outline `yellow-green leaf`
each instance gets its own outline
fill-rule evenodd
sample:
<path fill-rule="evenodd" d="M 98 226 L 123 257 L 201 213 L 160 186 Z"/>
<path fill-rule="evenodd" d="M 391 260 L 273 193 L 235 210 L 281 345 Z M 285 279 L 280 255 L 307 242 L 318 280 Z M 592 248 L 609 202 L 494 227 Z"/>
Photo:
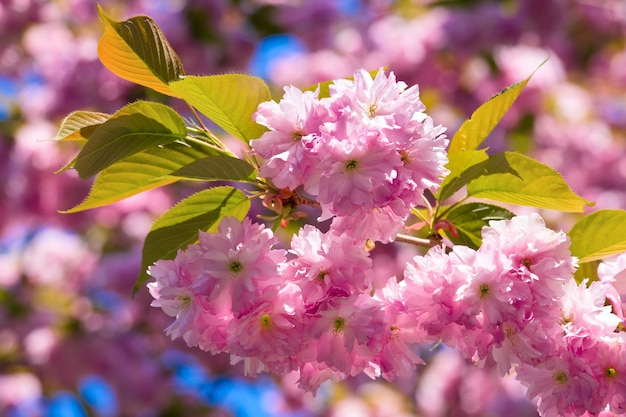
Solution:
<path fill-rule="evenodd" d="M 110 118 L 109 114 L 97 112 L 85 111 L 77 111 L 68 115 L 63 121 L 56 136 L 51 140 L 64 141 L 71 141 L 79 144 L 82 148 L 93 132 L 103 123 Z M 76 156 L 64 166 L 55 172 L 57 174 L 73 168 L 76 161 Z"/>
<path fill-rule="evenodd" d="M 586 278 L 590 282 L 597 281 L 599 280 L 598 271 L 598 267 L 601 261 L 599 260 L 592 261 L 579 262 L 579 265 L 576 271 L 575 270 L 574 278 L 578 284 L 582 283 Z"/>
<path fill-rule="evenodd" d="M 600 210 L 583 218 L 574 225 L 568 234 L 571 239 L 571 245 L 570 249 L 573 255 L 579 257 L 579 263 L 584 263 L 603 259 L 626 251 L 626 211 L 622 210 Z"/>
<path fill-rule="evenodd" d="M 250 207 L 250 201 L 241 190 L 231 187 L 224 186 L 207 189 L 192 195 L 183 200 L 166 212 L 155 222 L 144 243 L 142 265 L 142 272 L 134 287 L 134 293 L 149 280 L 147 268 L 159 259 L 172 259 L 176 256 L 178 249 L 183 249 L 198 240 L 198 230 L 211 232 L 216 231 L 219 224 L 225 216 L 234 216 L 241 221 L 247 214 Z"/>
<path fill-rule="evenodd" d="M 441 203 L 453 195 L 472 180 L 484 172 L 484 163 L 489 158 L 485 150 L 470 150 L 462 152 L 457 152 L 448 154 L 449 161 L 446 166 L 450 171 L 444 180 L 438 192 L 437 198 Z"/>
<path fill-rule="evenodd" d="M 172 48 L 160 28 L 149 16 L 137 16 L 121 22 L 117 22 L 105 14 L 102 8 L 98 6 L 99 14 L 104 25 L 105 31 L 98 45 L 98 55 L 102 63 L 110 70 L 121 78 L 152 89 L 166 95 L 173 95 L 169 88 L 168 83 L 179 79 L 184 73 L 182 64 L 177 54 Z"/>
<path fill-rule="evenodd" d="M 254 121 L 252 116 L 256 111 L 259 104 L 271 100 L 271 93 L 265 82 L 261 78 L 243 74 L 222 74 L 207 76 L 186 76 L 182 80 L 170 83 L 170 87 L 173 92 L 198 110 L 231 135 L 247 143 L 252 139 L 259 138 L 266 129 Z"/>
<path fill-rule="evenodd" d="M 449 148 L 449 153 L 471 150 L 476 149 L 484 141 L 510 108 L 527 84 L 534 73 L 522 81 L 506 88 L 486 102 L 481 105 L 472 115 L 470 119 L 466 120 L 452 138 Z"/>
<path fill-rule="evenodd" d="M 95 130 L 76 158 L 74 166 L 83 179 L 92 176 L 111 165 L 115 162 L 151 147 L 160 146 L 186 137 L 187 129 L 183 119 L 171 108 L 159 103 L 139 101 L 123 107 Z"/>
<path fill-rule="evenodd" d="M 568 212 L 583 212 L 585 205 L 594 205 L 573 192 L 559 173 L 553 169 L 527 156 L 514 152 L 506 152 L 500 154 L 492 155 L 485 164 L 483 173 L 468 184 L 467 191 L 470 196 L 488 199 L 525 206 L 529 206 Z"/>
<path fill-rule="evenodd" d="M 101 171 L 96 178 L 86 199 L 76 206 L 63 212 L 72 213 L 108 205 L 150 189 L 160 187 L 179 180 L 180 178 L 167 176 L 172 172 L 197 160 L 210 155 L 217 155 L 216 150 L 193 143 L 187 144 L 173 143 L 159 147 L 154 147 L 130 156 L 119 161 Z"/>
<path fill-rule="evenodd" d="M 105 113 L 88 111 L 75 111 L 66 116 L 62 122 L 56 137 L 52 140 L 67 141 L 84 141 L 88 140 L 92 133 L 103 123 L 110 118 L 110 115 Z"/>
<path fill-rule="evenodd" d="M 451 209 L 446 216 L 446 219 L 450 221 L 455 227 L 459 235 L 455 237 L 449 232 L 448 236 L 453 243 L 462 245 L 477 249 L 481 245 L 482 239 L 482 228 L 488 225 L 490 221 L 511 219 L 515 214 L 504 208 L 488 204 L 477 202 L 472 202 L 465 204 L 459 205 Z"/>
<path fill-rule="evenodd" d="M 193 161 L 170 174 L 172 176 L 192 180 L 213 181 L 220 180 L 256 183 L 257 172 L 254 167 L 244 160 L 228 156 L 220 155 L 218 156 L 211 156 Z"/>

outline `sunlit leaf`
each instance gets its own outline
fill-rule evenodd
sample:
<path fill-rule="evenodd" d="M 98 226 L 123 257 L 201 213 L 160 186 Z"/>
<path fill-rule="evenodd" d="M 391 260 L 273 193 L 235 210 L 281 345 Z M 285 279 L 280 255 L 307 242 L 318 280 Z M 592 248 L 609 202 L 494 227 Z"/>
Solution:
<path fill-rule="evenodd" d="M 449 153 L 476 149 L 488 136 L 500 121 L 516 100 L 529 81 L 534 72 L 529 77 L 522 81 L 506 88 L 502 91 L 480 106 L 472 115 L 470 119 L 466 120 L 452 138 L 449 148 Z"/>
<path fill-rule="evenodd" d="M 261 78 L 243 74 L 221 74 L 223 75 L 199 76 L 188 76 L 179 81 L 170 83 L 171 90 L 178 96 L 190 104 L 231 135 L 247 143 L 252 139 L 260 137 L 266 128 L 256 123 L 252 116 L 256 111 L 259 104 L 272 98 L 268 87 Z"/>
<path fill-rule="evenodd" d="M 571 239 L 571 245 L 570 249 L 573 255 L 579 257 L 579 263 L 589 262 L 606 258 L 626 251 L 626 211 L 622 210 L 600 210 L 583 218 L 574 225 L 568 234 Z"/>
<path fill-rule="evenodd" d="M 598 271 L 598 267 L 600 263 L 600 260 L 595 260 L 593 261 L 588 261 L 581 263 L 579 261 L 579 265 L 574 275 L 575 280 L 579 285 L 585 278 L 590 282 L 597 281 L 599 280 Z"/>
<path fill-rule="evenodd" d="M 467 187 L 468 195 L 478 198 L 482 198 L 525 206 L 529 206 L 567 212 L 583 212 L 585 205 L 594 205 L 573 192 L 559 173 L 553 169 L 527 156 L 514 152 L 506 152 L 500 154 L 492 155 L 484 166 L 483 174 L 470 182 Z"/>
<path fill-rule="evenodd" d="M 201 191 L 188 197 L 180 202 L 165 213 L 155 222 L 145 240 L 143 249 L 142 272 L 134 288 L 135 292 L 150 279 L 146 269 L 159 259 L 173 259 L 179 249 L 183 249 L 198 240 L 198 230 L 212 232 L 216 230 L 223 217 L 234 216 L 241 221 L 247 214 L 250 207 L 250 201 L 241 190 L 231 187 L 216 187 Z"/>
<path fill-rule="evenodd" d="M 449 161 L 446 167 L 450 170 L 450 174 L 445 178 L 439 190 L 437 197 L 441 203 L 453 195 L 472 180 L 484 172 L 484 162 L 488 160 L 488 156 L 485 150 L 467 150 L 469 151 L 459 152 L 448 154 Z"/>
<path fill-rule="evenodd" d="M 151 147 L 163 145 L 186 137 L 187 129 L 183 119 L 170 107 L 155 102 L 138 101 L 123 108 L 112 116 L 95 130 L 78 155 L 74 166 L 82 178 L 87 178 L 106 168 L 115 162 Z"/>
<path fill-rule="evenodd" d="M 87 141 L 93 132 L 111 116 L 105 113 L 85 111 L 77 111 L 68 115 L 63 121 L 56 136 L 51 140 L 62 141 L 70 141 L 77 144 L 82 147 Z M 76 156 L 64 166 L 55 172 L 57 174 L 73 168 L 76 161 Z"/>
<path fill-rule="evenodd" d="M 169 88 L 168 83 L 179 79 L 184 73 L 183 67 L 179 58 L 156 23 L 148 16 L 137 16 L 122 22 L 115 21 L 105 14 L 102 8 L 98 6 L 99 14 L 104 25 L 105 31 L 98 45 L 98 55 L 102 63 L 110 70 L 121 78 L 152 89 L 167 95 L 173 95 Z"/>
<path fill-rule="evenodd" d="M 170 174 L 172 176 L 193 180 L 202 180 L 206 181 L 219 180 L 246 182 L 256 182 L 257 173 L 254 167 L 244 160 L 227 156 L 211 156 L 191 162 Z"/>
<path fill-rule="evenodd" d="M 88 140 L 92 133 L 103 123 L 109 119 L 110 115 L 105 113 L 86 111 L 76 111 L 69 114 L 62 122 L 57 134 L 53 140 L 68 141 L 84 141 Z"/>
<path fill-rule="evenodd" d="M 72 213 L 103 206 L 116 202 L 147 190 L 159 187 L 179 180 L 180 178 L 167 176 L 174 171 L 208 155 L 218 155 L 215 150 L 193 143 L 187 144 L 173 143 L 160 147 L 154 147 L 130 156 L 115 163 L 101 171 L 96 178 L 86 199 L 76 206 L 63 213 Z"/>
<path fill-rule="evenodd" d="M 477 249 L 480 245 L 482 241 L 482 228 L 488 225 L 490 221 L 511 219 L 515 214 L 504 208 L 493 205 L 476 202 L 472 202 L 454 207 L 448 213 L 446 217 L 455 227 L 458 233 L 458 237 L 454 237 L 449 232 L 447 235 L 453 243 L 462 245 Z"/>

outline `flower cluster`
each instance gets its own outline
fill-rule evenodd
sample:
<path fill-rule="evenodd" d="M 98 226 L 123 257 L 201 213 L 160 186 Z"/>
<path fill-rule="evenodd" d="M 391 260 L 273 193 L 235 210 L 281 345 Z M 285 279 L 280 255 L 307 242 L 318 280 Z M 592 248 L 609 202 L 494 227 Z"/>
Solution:
<path fill-rule="evenodd" d="M 391 277 L 383 288 L 372 289 L 372 264 L 368 252 L 352 238 L 305 225 L 291 240 L 291 250 L 276 249 L 277 241 L 270 230 L 245 218 L 242 223 L 233 218 L 224 219 L 217 234 L 201 232 L 199 242 L 180 252 L 174 260 L 160 260 L 148 271 L 157 281 L 148 284 L 156 306 L 175 318 L 166 333 L 212 353 L 227 352 L 235 363 L 243 360 L 248 374 L 267 371 L 279 374 L 299 372 L 299 385 L 313 392 L 327 379 L 338 380 L 361 373 L 390 380 L 412 371 L 422 360 L 415 352 L 420 343 L 443 342 L 479 364 L 496 364 L 502 375 L 515 371 L 544 416 L 596 415 L 605 409 L 615 413 L 626 413 L 626 338 L 616 330 L 622 319 L 605 306 L 606 284 L 599 282 L 577 284 L 573 277 L 577 261 L 569 253 L 569 238 L 563 233 L 548 229 L 538 214 L 491 222 L 483 231 L 483 243 L 477 251 L 460 245 L 448 252 L 438 245 L 408 263 L 402 280 Z"/>
<path fill-rule="evenodd" d="M 447 171 L 444 166 L 447 162 L 445 129 L 424 113 L 425 107 L 420 99 L 417 84 L 408 88 L 405 83 L 396 81 L 394 73 L 387 76 L 381 68 L 374 78 L 367 71 L 360 69 L 354 73 L 353 80 L 335 80 L 330 86 L 330 97 L 319 98 L 319 91 L 302 91 L 292 86 L 285 88 L 285 93 L 279 104 L 273 101 L 261 103 L 255 116 L 256 122 L 270 129 L 263 136 L 251 142 L 252 149 L 265 160 L 259 174 L 272 181 L 276 187 L 295 190 L 301 187 L 318 201 L 322 209 L 320 220 L 334 218 L 332 228 L 339 233 L 350 231 L 355 238 L 370 239 L 385 242 L 391 241 L 410 213 L 410 209 L 422 202 L 421 197 L 425 189 L 435 189 Z"/>
<path fill-rule="evenodd" d="M 502 375 L 514 370 L 519 380 L 528 387 L 527 396 L 537 401 L 541 416 L 578 416 L 587 412 L 594 416 L 606 409 L 619 414 L 626 414 L 626 339 L 623 332 L 615 332 L 622 320 L 605 303 L 607 291 L 601 282 L 577 284 L 573 277 L 577 262 L 570 256 L 568 237 L 562 232 L 555 232 L 547 228 L 539 215 L 534 214 L 506 221 L 491 222 L 490 227 L 483 229 L 483 243 L 477 251 L 457 245 L 448 255 L 441 247 L 432 248 L 424 257 L 417 257 L 407 267 L 402 293 L 409 313 L 415 315 L 415 323 L 431 337 L 455 348 L 478 363 L 496 363 Z"/>
<path fill-rule="evenodd" d="M 292 239 L 290 253 L 273 247 L 278 243 L 270 230 L 247 219 L 241 222 L 234 218 L 225 218 L 220 225 L 218 234 L 201 232 L 199 242 L 178 253 L 176 259 L 158 261 L 149 271 L 156 281 L 148 284 L 155 306 L 176 319 L 165 331 L 173 338 L 182 337 L 188 344 L 213 353 L 229 352 L 234 363 L 243 360 L 248 374 L 267 371 L 279 374 L 300 371 L 300 386 L 313 391 L 326 379 L 340 379 L 366 372 L 373 377 L 382 374 L 390 379 L 397 373 L 406 372 L 421 360 L 404 345 L 412 331 L 407 329 L 407 336 L 400 333 L 401 326 L 407 327 L 398 316 L 399 311 L 388 305 L 385 299 L 368 295 L 372 285 L 372 265 L 367 251 L 348 237 L 322 232 L 308 224 Z"/>
<path fill-rule="evenodd" d="M 256 121 L 270 129 L 250 145 L 262 162 L 259 174 L 268 180 L 268 193 L 309 194 L 321 206 L 320 220 L 333 219 L 327 233 L 308 223 L 292 236 L 289 249 L 283 249 L 271 230 L 248 219 L 224 218 L 216 233 L 199 232 L 199 242 L 179 251 L 174 260 L 160 260 L 147 271 L 156 281 L 148 284 L 154 305 L 175 318 L 166 334 L 213 354 L 228 353 L 233 364 L 243 362 L 246 373 L 297 374 L 299 386 L 314 393 L 323 382 L 362 374 L 391 380 L 411 373 L 422 360 L 416 352 L 420 345 L 442 342 L 479 365 L 494 366 L 503 375 L 514 372 L 543 416 L 599 415 L 604 412 L 626 414 L 626 337 L 618 331 L 623 319 L 620 290 L 613 285 L 623 266 L 621 258 L 604 266 L 602 282 L 575 282 L 577 259 L 571 256 L 567 234 L 548 229 L 538 213 L 489 223 L 483 230 L 480 248 L 435 246 L 406 265 L 403 276 L 376 277 L 365 239 L 392 242 L 414 207 L 421 203 L 425 189 L 434 189 L 447 172 L 444 129 L 424 113 L 417 86 L 409 87 L 380 70 L 375 77 L 359 69 L 352 80 L 336 80 L 329 88 L 329 97 L 319 97 L 319 91 L 304 91 L 288 86 L 281 102 L 263 102 L 255 115 Z M 605 304 L 607 296 L 616 308 Z"/>

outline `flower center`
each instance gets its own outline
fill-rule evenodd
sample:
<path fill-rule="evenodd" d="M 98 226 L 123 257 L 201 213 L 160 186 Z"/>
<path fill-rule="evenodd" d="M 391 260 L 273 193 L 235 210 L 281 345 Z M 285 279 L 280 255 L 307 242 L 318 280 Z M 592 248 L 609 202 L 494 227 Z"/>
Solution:
<path fill-rule="evenodd" d="M 337 334 L 338 333 L 342 332 L 345 327 L 345 319 L 341 317 L 337 317 L 334 321 L 333 326 L 333 333 Z"/>
<path fill-rule="evenodd" d="M 177 296 L 177 300 L 179 300 L 182 304 L 184 307 L 188 307 L 191 302 L 191 297 L 187 295 L 182 295 L 182 294 Z"/>
<path fill-rule="evenodd" d="M 616 377 L 617 373 L 616 369 L 612 367 L 606 369 L 605 374 L 607 377 L 612 379 Z"/>
<path fill-rule="evenodd" d="M 269 314 L 266 313 L 261 316 L 259 320 L 262 329 L 267 330 L 271 328 L 272 324 L 272 320 Z"/>
<path fill-rule="evenodd" d="M 346 170 L 346 171 L 350 171 L 356 169 L 358 165 L 358 161 L 356 160 L 351 160 L 347 161 L 345 166 Z"/>
<path fill-rule="evenodd" d="M 395 326 L 390 326 L 390 334 L 389 339 L 390 341 L 397 340 L 399 339 L 400 335 L 400 328 L 399 328 Z"/>
<path fill-rule="evenodd" d="M 568 324 L 573 322 L 574 318 L 573 314 L 568 315 L 570 316 L 565 316 L 564 312 L 561 319 L 561 324 L 564 325 L 568 325 Z"/>
<path fill-rule="evenodd" d="M 481 283 L 479 287 L 480 298 L 485 298 L 489 293 L 489 285 L 485 283 Z"/>
<path fill-rule="evenodd" d="M 235 273 L 239 273 L 244 268 L 243 264 L 238 261 L 234 261 L 230 264 L 229 268 L 231 272 Z"/>
<path fill-rule="evenodd" d="M 325 270 L 321 270 L 317 275 L 315 279 L 318 283 L 322 284 L 325 282 L 325 278 L 328 274 L 329 272 Z"/>
<path fill-rule="evenodd" d="M 399 152 L 401 159 L 401 161 L 403 165 L 407 165 L 411 164 L 411 160 L 410 160 L 408 152 L 404 150 L 403 150 Z"/>
<path fill-rule="evenodd" d="M 553 379 L 558 383 L 562 385 L 565 384 L 568 380 L 568 378 L 565 372 L 561 371 L 554 373 L 553 375 Z"/>

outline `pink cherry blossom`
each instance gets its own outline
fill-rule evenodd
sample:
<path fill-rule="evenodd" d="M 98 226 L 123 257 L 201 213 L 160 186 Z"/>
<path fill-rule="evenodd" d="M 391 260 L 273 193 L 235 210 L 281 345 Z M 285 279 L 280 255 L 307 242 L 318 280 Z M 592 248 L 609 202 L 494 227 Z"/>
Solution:
<path fill-rule="evenodd" d="M 306 306 L 311 306 L 327 296 L 328 292 L 335 288 L 346 294 L 362 292 L 371 288 L 373 275 L 372 271 L 371 260 L 364 246 L 357 243 L 347 235 L 337 235 L 331 232 L 323 233 L 312 225 L 305 225 L 298 233 L 292 237 L 290 253 L 295 256 L 286 264 L 284 275 L 288 276 L 301 286 Z"/>
<path fill-rule="evenodd" d="M 279 263 L 284 260 L 285 250 L 272 248 L 278 243 L 271 230 L 260 224 L 254 224 L 247 218 L 241 222 L 234 218 L 224 218 L 220 224 L 218 233 L 212 233 L 200 232 L 198 247 L 199 253 L 195 254 L 202 267 L 199 279 L 194 285 L 194 291 L 212 297 L 215 292 L 227 287 L 232 298 L 232 307 L 235 315 L 243 314 L 251 308 L 257 294 L 266 287 L 274 285 L 280 281 L 277 268 Z"/>
<path fill-rule="evenodd" d="M 379 131 L 369 129 L 344 119 L 342 123 L 334 123 L 333 131 L 326 133 L 334 138 L 327 141 L 320 152 L 324 155 L 321 160 L 322 171 L 319 183 L 319 193 L 317 199 L 322 206 L 322 221 L 335 215 L 339 216 L 352 214 L 356 211 L 367 211 L 373 208 L 383 206 L 394 197 L 390 193 L 391 185 L 397 176 L 397 169 L 401 164 L 400 155 L 396 152 L 393 146 L 381 138 Z"/>
<path fill-rule="evenodd" d="M 525 294 L 515 293 L 512 278 L 505 273 L 507 264 L 503 264 L 497 253 L 486 251 L 471 251 L 464 247 L 457 247 L 452 253 L 457 256 L 462 252 L 462 262 L 457 262 L 457 267 L 466 280 L 457 288 L 457 298 L 463 307 L 463 319 L 472 324 L 481 326 L 487 331 L 492 331 L 493 326 L 499 324 L 515 315 L 516 311 L 513 302 L 523 298 Z"/>
<path fill-rule="evenodd" d="M 280 188 L 286 187 L 294 190 L 303 183 L 304 179 L 315 160 L 315 152 L 311 149 L 312 145 L 318 139 L 321 124 L 328 119 L 326 107 L 317 99 L 317 92 L 303 91 L 291 86 L 284 89 L 285 94 L 279 103 L 272 101 L 261 103 L 255 116 L 256 122 L 271 129 L 260 138 L 251 141 L 250 145 L 258 155 L 266 159 L 266 163 L 262 166 L 260 174 L 273 180 L 274 184 Z"/>
<path fill-rule="evenodd" d="M 564 294 L 559 301 L 562 314 L 562 320 L 561 324 L 564 332 L 564 340 L 573 352 L 580 353 L 590 348 L 602 337 L 613 334 L 621 320 L 617 315 L 613 315 L 611 306 L 605 306 L 606 294 L 603 285 L 596 280 L 587 286 L 587 279 L 578 285 L 573 279 L 564 285 Z"/>
<path fill-rule="evenodd" d="M 463 278 L 458 272 L 450 256 L 446 254 L 445 249 L 439 246 L 434 246 L 423 256 L 417 256 L 405 266 L 404 279 L 406 284 L 402 289 L 402 298 L 406 304 L 407 312 L 416 313 L 418 317 L 417 325 L 421 328 L 435 341 L 445 334 L 445 340 L 450 342 L 454 339 L 462 339 L 462 327 L 455 322 L 461 317 L 460 304 L 456 296 L 457 290 L 463 283 Z"/>
<path fill-rule="evenodd" d="M 527 283 L 533 295 L 533 301 L 539 305 L 549 306 L 563 294 L 562 286 L 573 274 L 577 265 L 576 259 L 571 256 L 569 249 L 569 239 L 565 233 L 554 231 L 546 227 L 544 221 L 538 213 L 532 213 L 527 216 L 517 216 L 510 220 L 493 221 L 482 231 L 483 241 L 480 249 L 498 251 L 511 262 L 511 272 L 517 276 L 519 281 Z"/>
<path fill-rule="evenodd" d="M 315 341 L 317 353 L 317 361 L 326 364 L 329 368 L 346 375 L 355 376 L 370 366 L 370 361 L 374 359 L 381 348 L 389 327 L 384 314 L 379 303 L 368 295 L 360 294 L 354 294 L 347 297 L 328 297 L 314 313 L 310 312 L 305 329 L 305 336 Z"/>
<path fill-rule="evenodd" d="M 517 378 L 528 388 L 527 397 L 536 401 L 539 413 L 543 417 L 576 417 L 591 409 L 599 386 L 598 381 L 591 375 L 588 365 L 582 358 L 568 355 L 567 357 L 553 357 L 535 366 L 522 365 L 517 368 Z"/>
<path fill-rule="evenodd" d="M 196 265 L 187 262 L 187 257 L 184 251 L 179 250 L 175 259 L 171 260 L 159 260 L 153 266 L 149 267 L 148 272 L 156 281 L 146 284 L 151 294 L 154 298 L 150 306 L 161 308 L 168 316 L 175 317 L 174 322 L 167 327 L 166 334 L 174 339 L 181 337 L 190 345 L 196 345 L 199 338 L 199 332 L 196 327 L 197 321 L 202 319 L 202 304 L 200 298 L 192 291 L 192 285 L 197 281 L 198 271 L 194 271 Z"/>
<path fill-rule="evenodd" d="M 605 287 L 607 297 L 612 304 L 614 313 L 623 320 L 625 319 L 624 312 L 626 308 L 626 253 L 612 256 L 603 260 L 598 267 L 598 276 L 601 282 Z"/>
<path fill-rule="evenodd" d="M 374 296 L 382 303 L 389 329 L 383 342 L 383 346 L 375 362 L 382 377 L 391 382 L 399 376 L 407 376 L 414 372 L 416 365 L 425 363 L 415 351 L 418 346 L 428 339 L 424 331 L 415 325 L 417 321 L 417 313 L 408 313 L 403 297 L 406 281 L 397 282 L 396 277 L 391 277 L 385 286 L 377 291 Z"/>
<path fill-rule="evenodd" d="M 230 354 L 241 357 L 257 358 L 264 365 L 264 369 L 277 374 L 285 374 L 298 368 L 297 354 L 303 349 L 304 340 L 303 335 L 304 328 L 302 300 L 299 287 L 294 284 L 287 284 L 279 290 L 273 287 L 266 288 L 255 300 L 253 307 L 250 312 L 243 316 L 234 319 L 229 323 L 228 334 Z"/>
<path fill-rule="evenodd" d="M 406 83 L 396 80 L 395 74 L 391 73 L 387 76 L 381 67 L 373 79 L 370 73 L 363 69 L 355 70 L 353 80 L 343 79 L 335 80 L 330 87 L 331 95 L 343 96 L 348 101 L 347 105 L 365 125 L 374 126 L 378 129 L 387 130 L 403 129 L 412 119 L 425 117 L 422 112 L 426 109 L 419 96 L 419 85 L 414 85 L 407 89 Z"/>
<path fill-rule="evenodd" d="M 375 77 L 361 68 L 354 72 L 354 80 L 337 79 L 329 86 L 330 96 L 318 100 L 316 93 L 300 91 L 294 87 L 287 87 L 281 101 L 261 103 L 256 114 L 257 122 L 270 128 L 262 137 L 251 142 L 252 150 L 263 159 L 259 174 L 268 178 L 278 188 L 286 187 L 295 190 L 300 186 L 320 204 L 322 210 L 320 221 L 335 217 L 341 220 L 331 226 L 344 230 L 342 223 L 353 224 L 358 217 L 368 217 L 368 222 L 360 227 L 359 237 L 387 242 L 393 239 L 412 208 L 422 203 L 422 193 L 427 189 L 436 189 L 442 179 L 448 172 L 446 168 L 447 158 L 445 149 L 448 143 L 442 125 L 435 126 L 433 121 L 424 111 L 425 107 L 420 99 L 418 85 L 407 88 L 405 82 L 397 81 L 392 71 L 388 76 L 381 68 Z M 392 221 L 389 231 L 383 232 L 381 223 L 386 220 Z"/>
<path fill-rule="evenodd" d="M 582 357 L 588 361 L 593 375 L 599 383 L 599 387 L 595 397 L 597 404 L 593 409 L 607 409 L 618 415 L 622 415 L 626 413 L 626 340 L 625 333 L 615 333 L 599 338 L 597 343 L 591 348 L 586 350 L 582 353 Z"/>
<path fill-rule="evenodd" d="M 349 234 L 355 241 L 364 243 L 367 239 L 384 243 L 389 243 L 393 241 L 401 230 L 409 214 L 409 211 L 405 203 L 399 199 L 394 199 L 382 207 L 377 207 L 366 210 L 361 208 L 352 213 L 342 215 L 333 218 L 331 226 L 333 233 L 338 235 Z"/>

